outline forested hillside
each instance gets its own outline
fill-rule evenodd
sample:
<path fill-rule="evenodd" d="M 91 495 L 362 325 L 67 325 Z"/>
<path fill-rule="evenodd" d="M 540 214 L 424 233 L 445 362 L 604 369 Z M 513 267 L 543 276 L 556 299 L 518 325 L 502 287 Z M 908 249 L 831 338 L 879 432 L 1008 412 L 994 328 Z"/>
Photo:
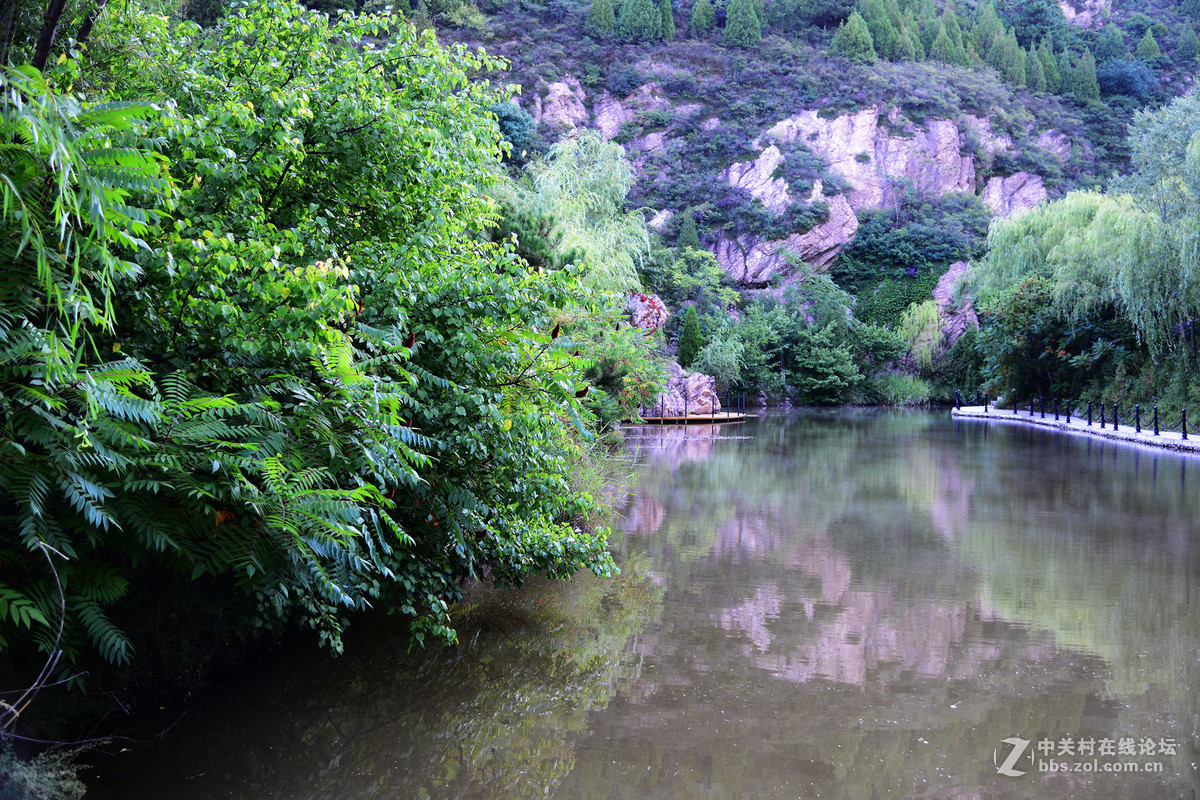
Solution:
<path fill-rule="evenodd" d="M 475 577 L 519 585 L 529 574 L 611 570 L 597 498 L 604 441 L 616 422 L 701 383 L 709 402 L 728 391 L 793 403 L 923 403 L 982 387 L 1010 398 L 1047 393 L 1179 406 L 1197 400 L 1200 114 L 1189 92 L 1199 53 L 1200 2 L 844 0 L 510 0 L 432 0 L 409 7 L 307 8 L 281 0 L 180 5 L 69 0 L 43 8 L 8 2 L 0 13 L 4 146 L 0 153 L 5 271 L 0 288 L 0 643 L 6 686 L 102 687 L 116 705 L 180 691 L 245 643 L 306 626 L 336 652 L 344 625 L 371 607 L 407 616 L 413 642 L 455 639 L 450 609 Z M 0 710 L 0 729 L 31 724 L 31 693 Z M 667 376 L 673 363 L 715 378 Z"/>

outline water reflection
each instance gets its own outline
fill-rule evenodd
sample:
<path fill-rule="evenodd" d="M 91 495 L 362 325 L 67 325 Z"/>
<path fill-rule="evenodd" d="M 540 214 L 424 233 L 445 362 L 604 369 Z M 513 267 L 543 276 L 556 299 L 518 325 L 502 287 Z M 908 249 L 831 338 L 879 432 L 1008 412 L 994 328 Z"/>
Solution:
<path fill-rule="evenodd" d="M 167 740 L 163 750 L 113 768 L 100 796 L 265 797 L 725 798 L 1024 797 L 1197 798 L 1196 743 L 1200 733 L 1200 600 L 1192 589 L 1200 567 L 1195 528 L 1200 472 L 1175 456 L 1015 427 L 955 424 L 941 415 L 886 413 L 785 414 L 742 426 L 633 430 L 628 440 L 641 480 L 627 499 L 614 545 L 624 575 L 611 583 L 590 578 L 479 597 L 465 618 L 465 646 L 415 660 L 394 652 L 387 627 L 363 631 L 342 660 L 284 665 L 263 684 L 237 695 Z M 1173 738 L 1180 744 L 1158 775 L 1044 774 L 1026 757 L 1022 778 L 999 776 L 994 758 L 1009 738 Z"/>

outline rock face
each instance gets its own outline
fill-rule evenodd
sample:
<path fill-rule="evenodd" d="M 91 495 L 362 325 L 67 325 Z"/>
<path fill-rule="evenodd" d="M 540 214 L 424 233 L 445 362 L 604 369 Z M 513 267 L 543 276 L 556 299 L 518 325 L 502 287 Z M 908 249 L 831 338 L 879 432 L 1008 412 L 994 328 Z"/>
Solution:
<path fill-rule="evenodd" d="M 1047 200 L 1048 196 L 1041 176 L 1025 172 L 1018 172 L 1005 178 L 995 177 L 989 179 L 981 195 L 981 200 L 985 206 L 1000 216 L 1007 216 L 1016 212 L 1026 210 Z"/>
<path fill-rule="evenodd" d="M 594 110 L 594 123 L 605 140 L 613 139 L 619 132 L 622 125 L 633 120 L 634 114 L 620 101 L 607 92 L 604 92 L 600 99 L 596 102 Z"/>
<path fill-rule="evenodd" d="M 969 299 L 960 304 L 954 302 L 955 289 L 960 280 L 970 269 L 969 263 L 964 261 L 952 263 L 948 270 L 939 280 L 933 291 L 933 296 L 938 304 L 941 316 L 944 321 L 941 331 L 946 347 L 951 347 L 968 328 L 978 328 L 978 319 L 972 303 Z"/>
<path fill-rule="evenodd" d="M 846 242 L 851 240 L 859 227 L 856 215 L 845 196 L 824 197 L 818 180 L 811 197 L 812 201 L 826 202 L 829 207 L 829 219 L 802 234 L 793 234 L 783 241 L 767 241 L 751 237 L 728 239 L 722 236 L 718 240 L 715 253 L 718 260 L 734 280 L 744 285 L 763 285 L 787 267 L 784 253 L 789 251 L 798 254 L 803 261 L 818 268 L 828 265 Z"/>
<path fill-rule="evenodd" d="M 687 372 L 673 362 L 670 366 L 670 377 L 666 386 L 667 391 L 660 395 L 655 404 L 651 406 L 643 406 L 641 412 L 643 416 L 682 416 L 685 412 L 689 414 L 707 414 L 720 411 L 721 407 L 720 400 L 716 393 L 714 378 L 701 373 Z"/>
<path fill-rule="evenodd" d="M 534 97 L 532 115 L 536 124 L 566 130 L 574 130 L 589 123 L 590 116 L 584 103 L 586 95 L 581 85 L 573 78 L 548 84 L 544 94 L 540 93 Z"/>
<path fill-rule="evenodd" d="M 974 190 L 975 168 L 973 158 L 960 152 L 963 133 L 956 122 L 949 120 L 932 120 L 925 129 L 913 128 L 902 136 L 893 134 L 880 127 L 880 114 L 878 108 L 868 108 L 856 113 L 823 120 L 814 109 L 803 111 L 775 124 L 760 139 L 758 144 L 774 141 L 781 144 L 799 141 L 825 160 L 832 171 L 846 178 L 852 187 L 848 200 L 853 209 L 883 207 L 894 199 L 889 177 L 908 178 L 919 191 L 937 195 Z"/>
<path fill-rule="evenodd" d="M 788 191 L 788 184 L 783 178 L 772 178 L 773 172 L 785 161 L 782 152 L 774 144 L 764 148 L 756 160 L 749 162 L 734 163 L 725 172 L 723 177 L 733 186 L 744 190 L 761 201 L 768 210 L 775 214 L 779 214 L 788 208 L 793 201 Z"/>
<path fill-rule="evenodd" d="M 627 300 L 625 308 L 630 314 L 633 323 L 636 327 L 653 332 L 659 330 L 666 322 L 669 317 L 669 312 L 662 300 L 656 295 L 648 295 L 637 292 L 632 292 Z"/>
<path fill-rule="evenodd" d="M 1088 28 L 1097 27 L 1102 23 L 1103 15 L 1110 9 L 1112 4 L 1111 0 L 1059 0 L 1058 4 L 1067 20 L 1073 24 Z"/>

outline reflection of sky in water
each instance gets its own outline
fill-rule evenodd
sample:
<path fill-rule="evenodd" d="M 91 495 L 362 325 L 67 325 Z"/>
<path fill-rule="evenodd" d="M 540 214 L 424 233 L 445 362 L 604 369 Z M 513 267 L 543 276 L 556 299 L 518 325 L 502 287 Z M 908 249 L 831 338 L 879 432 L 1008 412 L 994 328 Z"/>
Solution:
<path fill-rule="evenodd" d="M 957 425 L 938 413 L 781 414 L 743 425 L 631 429 L 625 452 L 641 478 L 625 499 L 612 541 L 624 573 L 612 582 L 586 577 L 567 584 L 539 583 L 526 593 L 485 593 L 465 612 L 461 648 L 414 658 L 395 653 L 386 625 L 360 626 L 343 659 L 282 663 L 259 684 L 225 691 L 218 707 L 196 719 L 128 772 L 138 780 L 106 779 L 102 797 L 206 797 L 785 798 L 1196 797 L 1200 623 L 1194 524 L 1200 481 L 1200 461 L 1005 426 Z M 1173 736 L 1182 746 L 1160 775 L 997 775 L 992 754 L 1013 736 Z"/>

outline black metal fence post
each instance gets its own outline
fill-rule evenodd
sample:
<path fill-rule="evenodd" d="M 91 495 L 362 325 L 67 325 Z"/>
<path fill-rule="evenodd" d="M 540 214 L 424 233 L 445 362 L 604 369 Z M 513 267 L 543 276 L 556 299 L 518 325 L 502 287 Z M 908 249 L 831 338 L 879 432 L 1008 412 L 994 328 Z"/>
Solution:
<path fill-rule="evenodd" d="M 1092 426 L 1093 419 L 1092 418 L 1093 406 L 1092 401 L 1088 401 L 1087 414 L 1087 424 L 1089 427 Z"/>
<path fill-rule="evenodd" d="M 956 390 L 955 395 L 956 400 L 955 405 L 956 410 L 961 410 L 962 404 L 961 398 L 961 394 L 960 390 Z"/>
<path fill-rule="evenodd" d="M 1030 403 L 1029 414 L 1031 418 L 1033 417 L 1035 412 L 1034 409 L 1034 401 L 1031 396 Z"/>
<path fill-rule="evenodd" d="M 1044 397 L 1039 397 L 1039 407 L 1041 418 L 1045 419 L 1046 414 L 1045 407 Z"/>
<path fill-rule="evenodd" d="M 1072 404 L 1069 399 L 1066 404 L 1065 413 L 1065 420 L 1068 425 L 1071 423 L 1071 416 Z"/>
<path fill-rule="evenodd" d="M 1102 401 L 1100 404 L 1100 408 L 1101 418 L 1100 425 L 1101 429 L 1104 429 L 1106 424 L 1105 403 Z"/>
<path fill-rule="evenodd" d="M 1058 421 L 1060 417 L 1059 400 L 1057 397 L 1054 400 L 1054 417 L 1055 421 Z"/>
<path fill-rule="evenodd" d="M 1113 420 L 1113 431 L 1119 430 L 1119 404 L 1114 403 Z"/>
<path fill-rule="evenodd" d="M 1182 437 L 1185 441 L 1187 438 L 1187 427 L 1186 408 L 1181 410 L 1182 416 L 1182 422 L 1181 427 L 1182 433 Z"/>
<path fill-rule="evenodd" d="M 988 412 L 988 396 L 986 392 L 983 395 L 983 401 L 984 413 L 987 414 Z"/>
<path fill-rule="evenodd" d="M 1140 411 L 1140 404 L 1135 405 L 1135 432 L 1139 433 L 1141 432 Z"/>
<path fill-rule="evenodd" d="M 1154 434 L 1155 436 L 1159 435 L 1159 427 L 1158 408 L 1156 404 L 1154 407 Z"/>

